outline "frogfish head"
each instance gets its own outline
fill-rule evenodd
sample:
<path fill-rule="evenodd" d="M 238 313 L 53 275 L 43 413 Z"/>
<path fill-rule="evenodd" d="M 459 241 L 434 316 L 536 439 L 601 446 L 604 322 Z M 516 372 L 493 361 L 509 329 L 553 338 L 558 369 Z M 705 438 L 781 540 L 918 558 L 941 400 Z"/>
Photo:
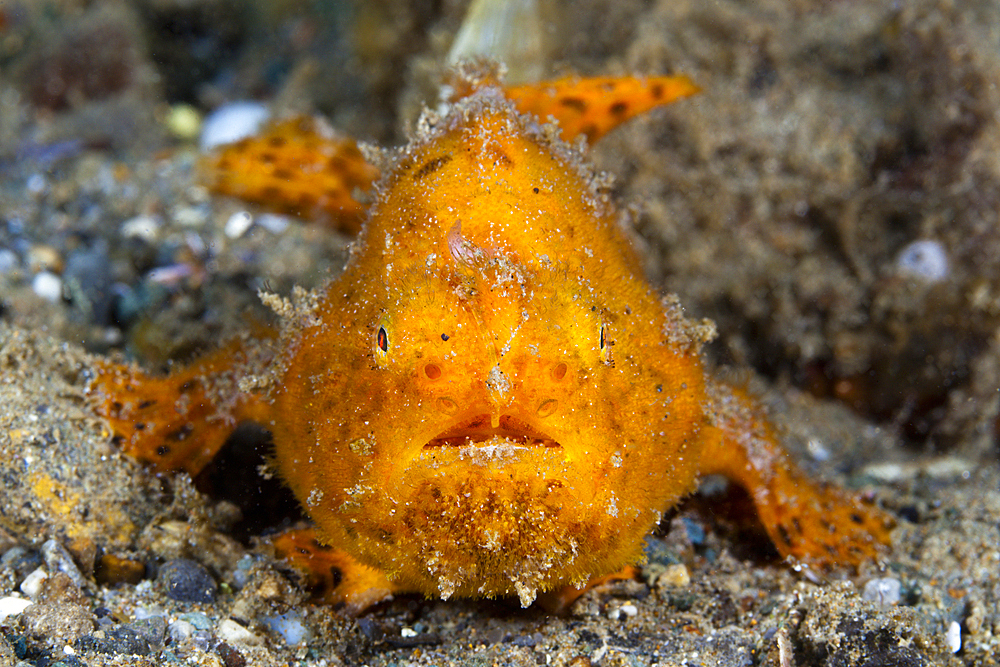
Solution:
<path fill-rule="evenodd" d="M 637 273 L 629 244 L 578 153 L 532 119 L 520 116 L 495 90 L 486 89 L 459 103 L 448 116 L 429 122 L 388 172 L 349 267 L 319 295 L 307 324 L 300 324 L 280 369 L 273 427 L 279 468 L 327 540 L 414 590 L 439 597 L 517 595 L 526 607 L 541 590 L 584 581 L 637 560 L 642 537 L 664 510 L 694 485 L 703 382 L 696 340 L 687 345 L 668 344 L 690 329 L 680 315 L 667 313 Z"/>

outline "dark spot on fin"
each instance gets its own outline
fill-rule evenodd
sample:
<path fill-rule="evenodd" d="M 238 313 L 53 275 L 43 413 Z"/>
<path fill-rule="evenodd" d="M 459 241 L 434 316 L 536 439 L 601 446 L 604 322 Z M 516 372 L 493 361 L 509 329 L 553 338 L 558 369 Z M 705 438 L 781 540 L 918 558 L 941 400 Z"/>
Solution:
<path fill-rule="evenodd" d="M 193 433 L 195 427 L 190 423 L 185 423 L 184 425 L 170 432 L 165 435 L 166 439 L 176 442 L 180 442 L 183 441 Z M 157 449 L 158 453 L 162 447 Z M 168 447 L 166 451 L 170 451 Z"/>
<path fill-rule="evenodd" d="M 559 104 L 565 107 L 571 108 L 581 113 L 585 112 L 588 106 L 585 100 L 577 97 L 564 97 L 559 100 Z"/>
<path fill-rule="evenodd" d="M 451 161 L 451 155 L 442 155 L 429 160 L 419 167 L 413 175 L 413 180 L 419 180 L 436 171 L 441 167 Z"/>

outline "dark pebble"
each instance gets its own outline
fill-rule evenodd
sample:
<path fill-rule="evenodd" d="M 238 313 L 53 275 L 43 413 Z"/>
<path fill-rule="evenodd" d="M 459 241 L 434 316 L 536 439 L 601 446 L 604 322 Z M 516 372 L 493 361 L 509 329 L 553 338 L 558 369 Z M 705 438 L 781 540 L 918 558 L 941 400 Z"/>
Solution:
<path fill-rule="evenodd" d="M 138 634 L 145 639 L 152 649 L 158 649 L 162 647 L 165 640 L 167 629 L 167 624 L 166 619 L 162 616 L 157 615 L 130 623 L 125 627 L 130 627 Z"/>
<path fill-rule="evenodd" d="M 19 580 L 23 580 L 27 575 L 42 565 L 42 558 L 39 552 L 19 546 L 15 546 L 7 551 L 0 559 L 0 567 L 8 568 L 13 570 Z"/>
<path fill-rule="evenodd" d="M 86 665 L 78 658 L 74 656 L 68 656 L 61 658 L 58 662 L 50 663 L 49 667 L 86 667 Z"/>
<path fill-rule="evenodd" d="M 150 651 L 150 646 L 146 638 L 129 625 L 105 629 L 103 632 L 104 636 L 86 635 L 79 637 L 74 644 L 76 650 L 105 654 L 138 655 L 148 655 Z"/>
<path fill-rule="evenodd" d="M 18 660 L 23 660 L 26 656 L 28 652 L 28 647 L 26 638 L 22 635 L 16 634 L 10 634 L 5 630 L 3 633 L 3 637 L 14 652 L 15 656 Z"/>
<path fill-rule="evenodd" d="M 221 642 L 215 647 L 215 651 L 226 667 L 245 667 L 247 659 L 234 648 L 225 642 Z"/>
<path fill-rule="evenodd" d="M 165 588 L 166 594 L 169 598 L 179 601 L 190 602 L 210 603 L 214 602 L 216 594 L 216 583 L 206 568 L 197 562 L 187 559 L 176 559 L 167 562 L 159 568 L 158 579 Z"/>
<path fill-rule="evenodd" d="M 661 540 L 651 537 L 647 537 L 644 544 L 643 551 L 648 563 L 653 564 L 671 565 L 679 563 L 680 560 L 672 549 L 668 548 Z"/>
<path fill-rule="evenodd" d="M 699 546 L 703 544 L 706 536 L 704 527 L 699 523 L 686 517 L 682 517 L 687 536 L 692 545 Z"/>
<path fill-rule="evenodd" d="M 67 258 L 66 267 L 62 275 L 66 289 L 75 308 L 89 317 L 93 323 L 104 325 L 109 324 L 114 295 L 112 289 L 111 263 L 108 257 L 106 243 L 98 242 L 94 247 L 71 252 Z"/>
<path fill-rule="evenodd" d="M 531 648 L 543 641 L 543 637 L 540 633 L 536 632 L 529 635 L 517 635 L 510 639 L 510 642 L 516 646 Z"/>
<path fill-rule="evenodd" d="M 375 620 L 368 618 L 356 619 L 356 625 L 364 637 L 375 644 L 385 640 L 386 633 L 381 623 Z"/>

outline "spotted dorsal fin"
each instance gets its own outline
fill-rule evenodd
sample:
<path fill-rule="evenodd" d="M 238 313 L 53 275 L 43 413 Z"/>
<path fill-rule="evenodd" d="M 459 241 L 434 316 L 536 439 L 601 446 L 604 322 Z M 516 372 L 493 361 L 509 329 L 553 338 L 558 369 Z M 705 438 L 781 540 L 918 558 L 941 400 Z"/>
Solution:
<path fill-rule="evenodd" d="M 588 143 L 592 144 L 624 122 L 651 109 L 697 93 L 701 89 L 687 77 L 681 76 L 566 78 L 551 81 L 506 88 L 505 93 L 522 112 L 534 114 L 543 120 L 551 116 L 559 122 L 562 139 L 571 141 L 581 134 L 586 136 Z"/>

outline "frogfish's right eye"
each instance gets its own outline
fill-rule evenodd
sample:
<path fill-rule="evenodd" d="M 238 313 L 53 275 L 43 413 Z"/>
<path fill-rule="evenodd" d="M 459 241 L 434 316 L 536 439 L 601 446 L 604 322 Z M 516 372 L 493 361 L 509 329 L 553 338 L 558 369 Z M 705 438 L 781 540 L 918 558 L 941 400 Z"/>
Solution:
<path fill-rule="evenodd" d="M 600 358 L 603 363 L 610 366 L 614 366 L 611 351 L 611 349 L 613 342 L 609 337 L 608 325 L 602 324 L 599 335 L 599 348 Z"/>

